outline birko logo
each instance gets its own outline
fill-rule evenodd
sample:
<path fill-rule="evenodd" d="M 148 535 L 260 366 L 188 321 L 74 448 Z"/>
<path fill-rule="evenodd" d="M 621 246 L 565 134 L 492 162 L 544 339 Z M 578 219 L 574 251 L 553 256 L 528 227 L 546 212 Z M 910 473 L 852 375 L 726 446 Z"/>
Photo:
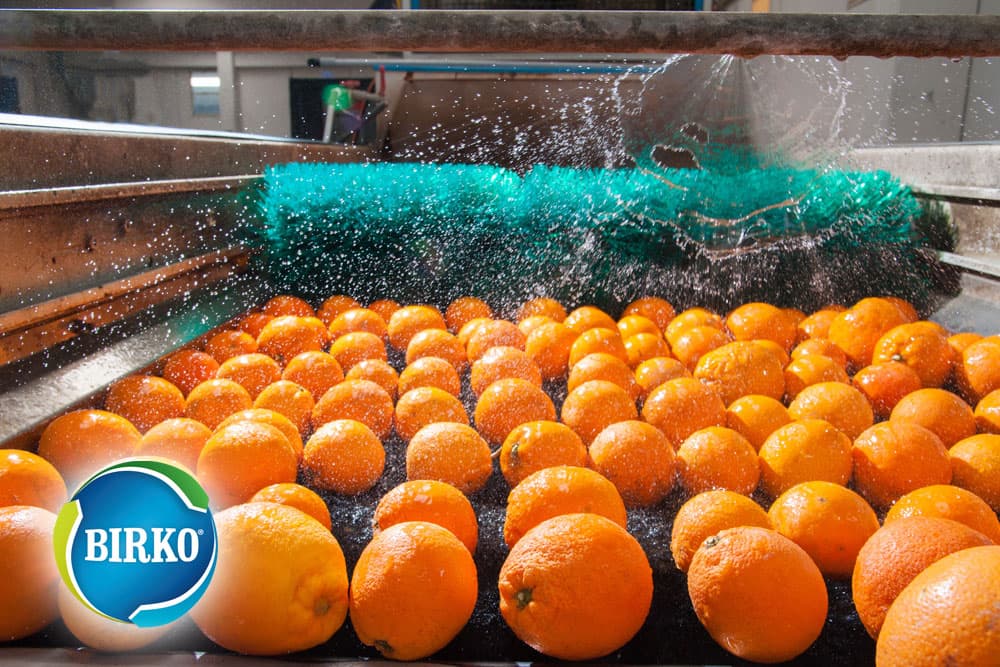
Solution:
<path fill-rule="evenodd" d="M 95 529 L 84 530 L 87 545 L 85 560 L 94 562 L 131 563 L 171 563 L 182 562 L 189 563 L 195 560 L 198 554 L 199 544 L 197 532 L 191 528 L 185 528 L 178 531 L 174 528 L 151 528 L 152 540 L 148 538 L 147 531 L 142 528 L 128 527 L 129 528 Z M 147 542 L 151 542 L 153 556 L 146 549 Z M 176 544 L 171 544 L 171 538 L 176 535 Z"/>
<path fill-rule="evenodd" d="M 95 612 L 114 620 L 146 627 L 166 624 L 182 616 L 196 603 L 207 587 L 215 568 L 217 549 L 215 525 L 208 507 L 208 497 L 196 480 L 186 471 L 165 461 L 154 459 L 128 459 L 106 467 L 85 482 L 60 511 L 55 528 L 55 555 L 63 580 L 76 597 Z"/>

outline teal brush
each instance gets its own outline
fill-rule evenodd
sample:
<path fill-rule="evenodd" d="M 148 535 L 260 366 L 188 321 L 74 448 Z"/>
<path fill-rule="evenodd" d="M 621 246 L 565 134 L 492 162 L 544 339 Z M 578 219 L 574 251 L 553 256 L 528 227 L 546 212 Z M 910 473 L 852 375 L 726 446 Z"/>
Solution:
<path fill-rule="evenodd" d="M 809 309 L 831 302 L 846 303 L 875 292 L 900 295 L 926 306 L 943 284 L 921 226 L 923 210 L 908 188 L 886 173 L 805 170 L 763 164 L 752 153 L 729 149 L 703 153 L 702 169 L 666 169 L 647 164 L 621 169 L 584 169 L 536 166 L 522 176 L 504 168 L 482 165 L 390 163 L 366 164 L 287 164 L 268 169 L 253 199 L 257 216 L 246 241 L 262 249 L 257 259 L 275 289 L 319 300 L 337 291 L 368 299 L 386 296 L 402 300 L 444 303 L 464 293 L 483 297 L 503 310 L 535 295 L 550 295 L 571 304 L 591 303 L 612 310 L 643 294 L 659 294 L 682 306 L 701 304 L 724 310 L 745 301 L 762 300 Z"/>

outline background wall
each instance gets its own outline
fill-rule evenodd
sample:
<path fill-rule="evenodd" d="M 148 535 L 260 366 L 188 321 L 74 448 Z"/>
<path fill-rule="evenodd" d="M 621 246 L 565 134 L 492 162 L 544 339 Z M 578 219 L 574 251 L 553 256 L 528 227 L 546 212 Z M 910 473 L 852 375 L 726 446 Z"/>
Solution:
<path fill-rule="evenodd" d="M 17 78 L 20 113 L 214 130 L 222 130 L 288 137 L 292 126 L 289 80 L 293 78 L 348 78 L 373 76 L 371 68 L 307 68 L 306 57 L 338 54 L 232 54 L 80 53 L 50 54 L 0 51 L 0 76 Z M 748 105 L 779 105 L 788 118 L 801 117 L 803 126 L 812 123 L 814 131 L 833 133 L 851 144 L 870 145 L 908 143 L 1000 140 L 1000 59 L 898 59 L 851 58 L 843 63 L 821 58 L 809 63 L 757 59 L 748 67 L 750 88 L 770 97 L 763 101 L 747 98 Z M 1000 14 L 1000 0 L 953 0 L 947 3 L 930 0 L 770 0 L 771 12 L 852 12 Z M 404 101 L 406 106 L 389 105 L 397 120 L 407 115 L 409 125 L 396 125 L 395 139 L 426 134 L 431 129 L 412 122 L 420 104 L 447 103 L 447 88 L 439 77 L 415 76 L 410 80 L 390 73 L 388 92 L 393 102 Z M 171 8 L 367 8 L 371 2 L 343 0 L 170 0 Z M 217 73 L 223 78 L 219 116 L 194 115 L 189 77 L 196 72 Z M 845 114 L 836 99 L 816 117 L 815 86 L 835 76 L 849 83 Z M 162 0 L 69 0 L 44 6 L 147 9 L 166 6 Z M 580 98 L 587 97 L 588 88 L 595 100 L 614 93 L 622 87 L 614 81 L 594 80 L 581 88 Z M 764 142 L 776 129 L 768 126 L 766 107 L 751 115 Z M 749 9 L 752 0 L 714 1 L 730 10 Z M 0 2 L 0 7 L 41 6 L 41 2 Z M 431 100 L 420 100 L 417 91 L 445 91 Z M 539 105 L 549 104 L 540 92 Z M 492 109 L 494 116 L 508 111 Z M 471 97 L 462 104 L 475 104 Z"/>

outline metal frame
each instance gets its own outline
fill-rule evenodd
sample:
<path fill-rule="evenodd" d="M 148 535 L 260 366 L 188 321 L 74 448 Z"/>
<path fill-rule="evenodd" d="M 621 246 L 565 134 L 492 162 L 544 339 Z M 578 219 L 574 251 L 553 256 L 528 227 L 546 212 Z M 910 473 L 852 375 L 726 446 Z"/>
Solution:
<path fill-rule="evenodd" d="M 0 50 L 245 51 L 342 51 L 484 52 L 677 53 L 728 54 L 749 57 L 760 55 L 899 56 L 1000 56 L 1000 16 L 940 15 L 719 13 L 715 12 L 444 10 L 128 11 L 103 10 L 0 10 Z"/>

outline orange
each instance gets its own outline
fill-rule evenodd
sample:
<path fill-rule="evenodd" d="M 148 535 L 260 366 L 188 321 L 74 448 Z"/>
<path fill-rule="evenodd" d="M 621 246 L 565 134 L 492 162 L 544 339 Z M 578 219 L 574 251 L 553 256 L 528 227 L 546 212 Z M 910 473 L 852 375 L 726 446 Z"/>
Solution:
<path fill-rule="evenodd" d="M 634 377 L 640 388 L 640 396 L 644 398 L 650 394 L 653 389 L 670 380 L 682 377 L 690 377 L 690 373 L 679 360 L 668 357 L 655 357 L 642 362 L 635 368 Z"/>
<path fill-rule="evenodd" d="M 481 327 L 492 321 L 492 318 L 475 318 L 465 324 L 456 335 L 456 338 L 461 342 L 463 346 L 467 348 L 469 339 Z"/>
<path fill-rule="evenodd" d="M 279 413 L 268 409 L 258 408 L 253 408 L 235 413 L 222 421 L 216 429 L 216 432 L 236 423 L 248 421 L 269 425 L 279 430 L 285 437 L 289 445 L 296 456 L 297 461 L 302 458 L 303 443 L 299 431 L 291 421 Z"/>
<path fill-rule="evenodd" d="M 543 654 L 562 660 L 591 660 L 610 654 L 625 645 L 641 628 L 649 612 L 653 591 L 652 571 L 642 547 L 624 528 L 603 516 L 592 514 L 564 514 L 547 520 L 534 527 L 511 549 L 499 572 L 500 612 L 507 624 L 522 641 Z"/>
<path fill-rule="evenodd" d="M 279 483 L 265 487 L 259 491 L 251 498 L 250 502 L 270 502 L 290 506 L 307 514 L 315 519 L 329 531 L 332 527 L 330 513 L 325 501 L 317 494 L 307 487 L 294 483 Z"/>
<path fill-rule="evenodd" d="M 387 323 L 393 313 L 401 308 L 401 305 L 397 302 L 391 299 L 379 299 L 368 304 L 368 309 L 379 315 Z"/>
<path fill-rule="evenodd" d="M 522 320 L 518 321 L 517 325 L 519 330 L 527 337 L 533 331 L 544 324 L 553 323 L 556 321 L 550 317 L 543 315 L 534 315 L 526 318 Z"/>
<path fill-rule="evenodd" d="M 266 386 L 281 379 L 282 371 L 280 365 L 273 359 L 265 354 L 257 353 L 252 353 L 235 356 L 222 363 L 217 373 L 217 378 L 231 380 L 244 387 L 252 398 L 256 398 Z"/>
<path fill-rule="evenodd" d="M 274 316 L 261 312 L 252 312 L 241 318 L 237 326 L 238 329 L 247 333 L 255 340 L 265 326 Z"/>
<path fill-rule="evenodd" d="M 956 380 L 963 396 L 971 403 L 976 403 L 989 393 L 1000 388 L 1000 337 L 993 336 L 985 338 L 970 345 L 962 352 L 961 361 L 956 368 Z"/>
<path fill-rule="evenodd" d="M 123 378 L 112 383 L 105 398 L 105 409 L 129 420 L 141 433 L 164 420 L 183 416 L 185 405 L 184 395 L 175 385 L 160 377 L 145 375 L 136 375 Z"/>
<path fill-rule="evenodd" d="M 635 379 L 633 372 L 625 362 L 613 355 L 599 352 L 590 354 L 578 361 L 571 369 L 567 383 L 567 390 L 571 392 L 585 382 L 592 380 L 604 380 L 614 383 L 626 391 L 633 400 L 638 399 L 642 393 L 641 388 Z"/>
<path fill-rule="evenodd" d="M 140 627 L 130 623 L 123 623 L 103 616 L 86 605 L 60 581 L 58 587 L 57 597 L 58 613 L 66 627 L 82 645 L 107 653 L 121 653 L 142 648 L 161 638 L 175 627 L 178 623 L 149 627 Z"/>
<path fill-rule="evenodd" d="M 761 347 L 767 351 L 778 360 L 782 367 L 786 366 L 792 360 L 789 352 L 774 341 L 762 339 L 756 339 L 751 342 Z"/>
<path fill-rule="evenodd" d="M 338 419 L 324 424 L 316 430 L 307 442 L 303 454 L 303 473 L 315 487 L 343 495 L 357 495 L 373 487 L 384 471 L 385 459 L 385 450 L 378 436 L 362 422 L 351 419 Z"/>
<path fill-rule="evenodd" d="M 368 332 L 355 332 L 344 334 L 332 343 L 329 349 L 329 354 L 334 357 L 342 368 L 349 371 L 353 366 L 365 360 L 373 359 L 387 361 L 387 351 L 381 338 Z"/>
<path fill-rule="evenodd" d="M 731 339 L 728 333 L 715 326 L 693 326 L 682 331 L 675 337 L 675 341 L 671 347 L 673 355 L 679 360 L 690 370 L 694 370 L 702 356 L 709 352 L 729 343 Z"/>
<path fill-rule="evenodd" d="M 219 367 L 219 363 L 210 355 L 196 350 L 184 349 L 171 354 L 165 361 L 162 374 L 163 378 L 176 386 L 186 396 L 196 386 L 204 381 L 214 378 Z"/>
<path fill-rule="evenodd" d="M 547 380 L 565 377 L 569 368 L 569 358 L 570 350 L 578 335 L 575 331 L 560 323 L 542 324 L 527 336 L 524 347 L 525 352 L 540 369 L 543 379 Z"/>
<path fill-rule="evenodd" d="M 694 327 L 709 326 L 722 330 L 726 327 L 724 322 L 718 314 L 703 308 L 696 307 L 684 311 L 673 318 L 664 330 L 664 335 L 673 350 L 676 345 L 678 338 L 686 331 Z"/>
<path fill-rule="evenodd" d="M 865 395 L 853 386 L 839 382 L 821 382 L 802 389 L 788 407 L 789 415 L 794 419 L 823 419 L 853 439 L 874 423 L 874 413 Z"/>
<path fill-rule="evenodd" d="M 737 341 L 722 346 L 703 355 L 699 361 L 693 373 L 694 377 L 716 391 L 727 405 L 742 396 L 750 394 L 761 394 L 780 400 L 786 391 L 781 361 L 775 356 L 762 347 L 751 341 Z"/>
<path fill-rule="evenodd" d="M 53 556 L 53 532 L 56 516 L 48 510 L 33 506 L 13 505 L 0 508 L 0 560 L 4 565 L 4 575 L 0 580 L 0 637 L 0 641 L 10 641 L 23 638 L 38 632 L 58 618 L 57 591 L 59 576 Z"/>
<path fill-rule="evenodd" d="M 951 554 L 934 563 L 916 577 L 897 598 L 887 614 L 876 648 L 877 664 L 892 667 L 898 665 L 912 667 L 947 664 L 985 666 L 995 664 L 1000 647 L 1000 632 L 996 632 L 996 601 L 1000 596 L 1000 546 L 982 546 Z"/>
<path fill-rule="evenodd" d="M 53 465 L 43 458 L 33 453 L 18 449 L 0 449 L 0 507 L 15 505 L 27 505 L 39 507 L 54 512 L 58 512 L 67 498 L 67 489 L 62 477 Z"/>
<path fill-rule="evenodd" d="M 473 392 L 476 396 L 480 396 L 490 384 L 500 379 L 517 378 L 527 381 L 541 388 L 543 382 L 541 373 L 537 366 L 525 352 L 517 348 L 506 346 L 498 346 L 490 349 L 472 365 L 470 376 L 470 385 Z"/>
<path fill-rule="evenodd" d="M 789 423 L 791 419 L 785 406 L 775 399 L 768 396 L 750 394 L 742 397 L 731 403 L 726 410 L 725 426 L 738 432 L 748 440 L 755 450 L 759 451 L 767 437 L 779 428 Z"/>
<path fill-rule="evenodd" d="M 836 315 L 830 323 L 827 337 L 845 353 L 850 363 L 857 369 L 872 364 L 872 356 L 879 338 L 891 329 L 908 321 L 896 305 L 882 298 L 874 297 L 863 299 L 847 310 Z"/>
<path fill-rule="evenodd" d="M 543 297 L 538 297 L 525 302 L 518 310 L 517 318 L 519 322 L 523 321 L 529 317 L 542 315 L 550 318 L 556 322 L 561 322 L 565 320 L 567 316 L 567 312 L 563 306 L 559 302 L 554 299 Z"/>
<path fill-rule="evenodd" d="M 448 529 L 466 546 L 470 553 L 475 554 L 478 540 L 478 524 L 475 512 L 466 495 L 450 484 L 435 480 L 414 480 L 405 482 L 393 488 L 380 499 L 375 509 L 373 520 L 373 533 L 377 534 L 393 525 L 410 521 L 423 521 L 433 523 Z"/>
<path fill-rule="evenodd" d="M 799 343 L 791 352 L 791 357 L 793 360 L 805 356 L 820 355 L 829 358 L 837 363 L 841 367 L 846 369 L 847 361 L 847 357 L 841 349 L 825 338 L 809 338 Z"/>
<path fill-rule="evenodd" d="M 332 341 L 345 334 L 356 332 L 365 332 L 373 334 L 379 337 L 384 341 L 388 339 L 386 322 L 381 315 L 369 309 L 361 308 L 354 308 L 345 311 L 336 316 L 329 324 L 328 329 Z"/>
<path fill-rule="evenodd" d="M 635 315 L 641 316 L 646 318 L 653 322 L 657 327 L 660 332 L 664 331 L 676 315 L 673 305 L 664 299 L 658 297 L 648 296 L 636 300 L 626 306 L 623 312 L 623 317 Z"/>
<path fill-rule="evenodd" d="M 328 390 L 317 402 L 312 414 L 312 426 L 317 429 L 329 422 L 340 419 L 353 419 L 366 425 L 381 440 L 385 440 L 392 430 L 394 409 L 392 399 L 381 386 L 366 380 L 346 380 Z"/>
<path fill-rule="evenodd" d="M 578 308 L 569 313 L 563 322 L 568 328 L 579 334 L 591 328 L 603 328 L 617 330 L 617 323 L 612 317 L 602 310 L 596 307 L 584 305 Z"/>
<path fill-rule="evenodd" d="M 986 536 L 995 543 L 1000 543 L 1000 522 L 991 507 L 981 498 L 970 491 L 952 485 L 932 485 L 917 489 L 901 497 L 889 510 L 885 517 L 885 523 L 913 516 L 925 516 L 949 519 L 965 524 Z"/>
<path fill-rule="evenodd" d="M 266 302 L 262 309 L 264 313 L 275 317 L 292 315 L 291 316 L 307 317 L 314 316 L 315 312 L 311 305 L 302 299 L 291 295 L 278 295 Z"/>
<path fill-rule="evenodd" d="M 574 430 L 584 443 L 588 446 L 602 430 L 614 423 L 636 419 L 638 415 L 634 399 L 623 389 L 614 383 L 603 380 L 591 380 L 576 387 L 568 394 L 561 408 L 561 421 Z"/>
<path fill-rule="evenodd" d="M 86 409 L 73 411 L 62 415 L 51 421 L 41 434 L 37 450 L 38 455 L 53 465 L 71 489 L 102 467 L 116 461 L 133 455 L 142 437 L 139 431 L 126 419 L 110 412 Z"/>
<path fill-rule="evenodd" d="M 568 362 L 570 370 L 584 357 L 594 353 L 605 353 L 614 356 L 627 363 L 628 357 L 621 337 L 617 329 L 596 327 L 588 329 L 580 334 L 571 346 Z"/>
<path fill-rule="evenodd" d="M 528 381 L 516 378 L 509 378 L 499 380 L 489 385 L 478 398 L 474 414 L 474 422 L 479 433 L 490 443 L 501 444 L 516 427 L 527 422 L 541 420 L 555 421 L 556 417 L 555 407 L 547 394 L 537 386 Z"/>
<path fill-rule="evenodd" d="M 220 364 L 233 357 L 256 352 L 257 348 L 256 339 L 243 331 L 229 330 L 224 330 L 210 337 L 205 345 L 205 352 L 210 355 Z"/>
<path fill-rule="evenodd" d="M 196 467 L 197 477 L 209 496 L 214 508 L 224 508 L 247 502 L 258 490 L 275 483 L 295 481 L 299 458 L 285 435 L 277 428 L 266 423 L 246 420 L 233 423 L 215 431 L 201 450 Z"/>
<path fill-rule="evenodd" d="M 348 609 L 348 580 L 345 560 L 340 546 L 331 533 L 311 517 L 295 508 L 273 502 L 241 504 L 216 514 L 218 554 L 217 567 L 204 596 L 189 614 L 206 637 L 225 649 L 251 655 L 275 655 L 304 650 L 325 642 L 343 625 Z"/>
<path fill-rule="evenodd" d="M 328 353 L 320 351 L 309 351 L 298 355 L 289 361 L 282 374 L 282 379 L 294 382 L 308 390 L 317 402 L 328 389 L 344 380 L 344 373 L 338 361 Z"/>
<path fill-rule="evenodd" d="M 144 434 L 135 451 L 135 455 L 162 457 L 178 462 L 192 472 L 196 470 L 198 458 L 203 447 L 212 434 L 212 430 L 202 423 L 191 418 L 177 418 L 163 421 Z"/>
<path fill-rule="evenodd" d="M 588 449 L 576 433 L 566 425 L 552 421 L 539 420 L 524 423 L 513 429 L 504 441 L 499 453 L 500 470 L 510 486 L 514 487 L 529 475 L 545 468 L 560 465 L 586 467 L 589 462 Z"/>
<path fill-rule="evenodd" d="M 967 489 L 978 495 L 996 511 L 1000 512 L 1000 435 L 988 434 L 980 434 L 958 442 L 948 452 L 953 471 L 953 483 L 957 486 Z"/>
<path fill-rule="evenodd" d="M 403 307 L 394 312 L 390 317 L 387 324 L 387 331 L 390 344 L 398 350 L 406 350 L 411 338 L 419 332 L 428 329 L 439 329 L 446 330 L 447 326 L 443 317 L 437 309 L 427 305 L 412 305 Z"/>
<path fill-rule="evenodd" d="M 819 637 L 826 619 L 828 607 L 827 590 L 821 572 L 806 552 L 792 541 L 774 531 L 754 526 L 729 528 L 706 539 L 694 554 L 687 576 L 689 596 L 698 619 L 719 645 L 737 657 L 756 662 L 782 662 L 799 656 Z"/>
<path fill-rule="evenodd" d="M 956 363 L 960 362 L 965 349 L 974 343 L 983 339 L 983 336 L 977 333 L 969 332 L 961 332 L 948 336 L 948 342 L 956 354 Z"/>
<path fill-rule="evenodd" d="M 465 349 L 457 337 L 445 331 L 438 329 L 429 329 L 417 333 L 411 339 L 406 349 L 406 363 L 411 364 L 419 358 L 434 357 L 445 359 L 461 374 L 468 367 L 469 361 Z"/>
<path fill-rule="evenodd" d="M 454 366 L 445 359 L 431 356 L 427 356 L 415 360 L 406 367 L 399 376 L 398 385 L 398 391 L 400 395 L 419 387 L 436 387 L 445 391 L 454 396 L 459 397 L 461 392 L 461 379 Z"/>
<path fill-rule="evenodd" d="M 280 380 L 269 385 L 258 395 L 253 404 L 253 408 L 265 409 L 278 413 L 287 418 L 295 427 L 299 433 L 306 432 L 310 426 L 312 412 L 315 406 L 315 402 L 311 393 L 302 386 L 287 380 Z"/>
<path fill-rule="evenodd" d="M 350 615 L 353 628 L 360 642 L 375 647 L 384 657 L 399 660 L 417 660 L 431 655 L 443 648 L 463 629 L 471 616 L 478 596 L 478 582 L 476 566 L 469 551 L 457 537 L 445 528 L 429 522 L 411 521 L 393 525 L 375 535 L 362 552 L 354 568 L 350 588 Z"/>
<path fill-rule="evenodd" d="M 897 326 L 885 333 L 877 342 L 873 352 L 872 363 L 876 364 L 891 361 L 897 361 L 905 364 L 916 370 L 924 387 L 939 387 L 951 376 L 955 353 L 947 341 L 947 332 L 938 324 L 925 321 L 918 321 Z"/>
<path fill-rule="evenodd" d="M 481 358 L 490 348 L 501 346 L 514 347 L 520 350 L 525 349 L 526 337 L 512 322 L 504 320 L 489 320 L 479 325 L 472 333 L 468 340 L 466 348 L 469 362 L 474 362 Z"/>
<path fill-rule="evenodd" d="M 396 431 L 404 441 L 408 441 L 423 427 L 433 423 L 444 422 L 468 425 L 468 416 L 460 400 L 447 392 L 436 387 L 418 387 L 401 394 L 395 408 Z"/>
<path fill-rule="evenodd" d="M 841 306 L 828 306 L 814 312 L 801 321 L 797 325 L 797 336 L 798 340 L 804 340 L 812 338 L 827 338 L 830 326 L 834 318 L 846 309 Z"/>
<path fill-rule="evenodd" d="M 861 496 L 841 485 L 823 481 L 809 481 L 795 485 L 781 494 L 770 507 L 768 515 L 775 530 L 796 543 L 806 551 L 824 575 L 836 578 L 849 578 L 853 572 L 859 550 L 880 526 L 875 512 Z"/>
<path fill-rule="evenodd" d="M 995 390 L 982 398 L 976 405 L 974 413 L 978 431 L 982 433 L 1000 433 L 1000 390 Z"/>
<path fill-rule="evenodd" d="M 681 486 L 692 495 L 715 489 L 724 489 L 749 496 L 757 487 L 760 477 L 760 467 L 755 450 L 744 437 L 734 430 L 718 426 L 712 426 L 694 432 L 684 440 L 677 452 L 677 465 Z"/>
<path fill-rule="evenodd" d="M 787 352 L 793 347 L 797 334 L 796 328 L 797 323 L 789 314 L 774 306 L 766 303 L 755 302 L 742 305 L 730 312 L 726 319 L 726 325 L 736 341 L 767 340 L 775 342 Z"/>
<path fill-rule="evenodd" d="M 185 411 L 185 416 L 199 421 L 214 430 L 226 417 L 239 411 L 252 408 L 253 400 L 248 391 L 234 381 L 225 379 L 215 379 L 201 383 L 190 392 L 186 400 Z"/>
<path fill-rule="evenodd" d="M 316 313 L 316 315 L 322 322 L 328 326 L 341 314 L 349 310 L 361 308 L 362 306 L 359 302 L 347 295 L 333 295 L 325 299 Z M 385 319 L 385 316 L 375 311 L 379 314 Z"/>
<path fill-rule="evenodd" d="M 869 365 L 859 370 L 851 381 L 868 399 L 877 418 L 882 419 L 888 418 L 893 408 L 907 395 L 921 388 L 922 383 L 918 374 L 910 367 L 900 362 L 891 361 L 886 363 Z"/>
<path fill-rule="evenodd" d="M 398 394 L 399 375 L 393 367 L 386 361 L 378 359 L 368 359 L 360 362 L 352 367 L 344 378 L 350 380 L 366 380 L 371 381 L 383 388 L 394 402 Z"/>
<path fill-rule="evenodd" d="M 406 451 L 406 471 L 408 480 L 430 479 L 448 483 L 466 494 L 477 492 L 485 485 L 493 471 L 491 453 L 488 445 L 476 431 L 465 424 L 446 422 L 439 422 L 426 425 L 416 432 L 409 441 Z"/>
<path fill-rule="evenodd" d="M 720 426 L 726 423 L 725 406 L 716 391 L 693 378 L 676 378 L 660 385 L 649 394 L 642 408 L 642 418 L 664 432 L 675 447 L 679 447 L 682 441 L 696 431 L 711 426 Z"/>
<path fill-rule="evenodd" d="M 797 308 L 789 307 L 780 309 L 790 319 L 792 320 L 793 324 L 797 327 L 799 323 L 806 319 L 807 315 L 805 312 Z"/>
<path fill-rule="evenodd" d="M 861 434 L 853 444 L 854 478 L 855 487 L 875 508 L 886 508 L 902 496 L 921 487 L 936 484 L 950 484 L 952 475 L 948 452 L 936 435 L 918 424 L 906 421 L 891 420 L 873 426 Z"/>
<path fill-rule="evenodd" d="M 569 466 L 554 466 L 542 469 L 528 476 L 512 489 L 508 496 L 503 532 L 505 544 L 511 548 L 531 529 L 542 522 L 555 516 L 583 512 L 599 514 L 625 528 L 627 519 L 627 513 L 622 497 L 612 482 L 597 472 L 588 468 Z"/>
<path fill-rule="evenodd" d="M 773 499 L 799 483 L 817 480 L 846 485 L 852 475 L 852 444 L 849 438 L 826 421 L 818 419 L 803 419 L 790 422 L 774 431 L 764 442 L 759 451 L 761 474 L 761 488 Z"/>
<path fill-rule="evenodd" d="M 624 346 L 629 367 L 634 368 L 644 361 L 658 357 L 669 357 L 671 354 L 669 346 L 661 335 L 649 333 L 640 333 L 624 338 Z"/>
<path fill-rule="evenodd" d="M 290 316 L 279 316 L 269 321 L 257 338 L 257 352 L 268 355 L 282 366 L 286 365 L 291 359 L 302 352 L 322 350 L 327 344 L 329 335 L 324 327 L 311 323 L 309 318 Z"/>
<path fill-rule="evenodd" d="M 900 297 L 892 296 L 882 296 L 881 298 L 891 303 L 897 307 L 903 315 L 907 322 L 914 322 L 919 319 L 919 315 L 915 307 L 907 300 Z"/>
<path fill-rule="evenodd" d="M 617 321 L 617 329 L 622 339 L 624 340 L 632 336 L 642 333 L 646 333 L 651 334 L 662 340 L 662 331 L 653 321 L 646 317 L 639 315 L 625 315 Z"/>
<path fill-rule="evenodd" d="M 636 420 L 629 420 L 609 425 L 596 436 L 590 446 L 589 452 L 593 468 L 612 482 L 619 491 L 624 501 L 630 506 L 650 506 L 662 500 L 673 490 L 676 472 L 675 453 L 672 445 L 663 433 L 648 423 Z"/>
<path fill-rule="evenodd" d="M 941 440 L 945 447 L 949 448 L 959 441 L 976 434 L 976 422 L 973 410 L 958 396 L 946 390 L 935 388 L 926 388 L 911 393 L 901 399 L 893 409 L 890 416 L 891 421 L 906 421 L 920 425 L 935 433 Z"/>
<path fill-rule="evenodd" d="M 852 578 L 852 596 L 859 618 L 871 637 L 878 639 L 888 610 L 898 596 L 919 573 L 941 558 L 958 551 L 991 544 L 987 537 L 963 524 L 948 519 L 925 517 L 909 517 L 885 525 L 873 534 L 859 552 Z"/>
<path fill-rule="evenodd" d="M 849 385 L 850 380 L 843 367 L 831 358 L 818 355 L 806 355 L 790 362 L 785 368 L 784 373 L 786 398 L 790 400 L 795 398 L 805 387 L 824 382 L 841 382 Z"/>
<path fill-rule="evenodd" d="M 693 555 L 706 539 L 726 529 L 742 526 L 757 526 L 763 528 L 771 528 L 771 522 L 766 511 L 757 503 L 745 495 L 721 489 L 702 492 L 692 497 L 681 506 L 674 518 L 671 534 L 670 550 L 677 568 L 684 572 L 688 571 Z"/>
<path fill-rule="evenodd" d="M 477 318 L 487 318 L 492 319 L 494 315 L 492 310 L 486 302 L 479 298 L 466 296 L 458 298 L 451 302 L 446 309 L 444 314 L 446 325 L 451 332 L 456 333 L 468 322 Z"/>

